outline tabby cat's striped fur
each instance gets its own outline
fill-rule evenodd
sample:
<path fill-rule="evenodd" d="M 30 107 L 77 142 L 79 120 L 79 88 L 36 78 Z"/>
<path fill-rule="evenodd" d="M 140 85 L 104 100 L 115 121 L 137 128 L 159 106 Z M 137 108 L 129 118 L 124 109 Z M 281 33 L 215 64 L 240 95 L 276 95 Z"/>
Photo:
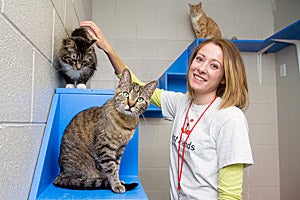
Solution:
<path fill-rule="evenodd" d="M 122 74 L 119 85 L 115 90 L 114 98 L 110 99 L 101 107 L 92 107 L 77 114 L 68 125 L 64 133 L 61 144 L 59 160 L 60 172 L 53 183 L 59 187 L 74 189 L 92 189 L 109 188 L 114 192 L 119 193 L 123 193 L 129 188 L 130 184 L 125 184 L 119 180 L 119 174 L 120 160 L 125 147 L 132 137 L 139 122 L 139 115 L 145 111 L 150 103 L 150 98 L 157 86 L 157 81 L 153 81 L 143 86 L 137 84 L 132 82 L 129 70 L 125 69 Z M 129 185 L 127 189 L 125 185 Z"/>

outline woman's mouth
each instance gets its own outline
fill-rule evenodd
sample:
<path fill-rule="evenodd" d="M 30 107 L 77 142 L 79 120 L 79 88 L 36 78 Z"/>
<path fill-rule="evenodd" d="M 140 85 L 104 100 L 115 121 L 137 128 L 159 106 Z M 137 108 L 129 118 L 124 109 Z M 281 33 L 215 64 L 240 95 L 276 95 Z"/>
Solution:
<path fill-rule="evenodd" d="M 207 80 L 202 77 L 198 75 L 194 74 L 194 78 L 199 81 L 204 82 Z"/>

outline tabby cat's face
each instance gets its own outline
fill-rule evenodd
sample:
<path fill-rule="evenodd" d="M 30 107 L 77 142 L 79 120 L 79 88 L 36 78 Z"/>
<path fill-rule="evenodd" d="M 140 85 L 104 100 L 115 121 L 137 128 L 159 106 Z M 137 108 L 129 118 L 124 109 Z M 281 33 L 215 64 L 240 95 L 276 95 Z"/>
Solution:
<path fill-rule="evenodd" d="M 149 93 L 144 87 L 139 85 L 135 83 L 129 83 L 131 84 L 126 84 L 121 87 L 117 88 L 115 92 L 115 98 L 114 96 L 115 102 L 115 106 L 118 111 L 118 112 L 131 116 L 138 116 L 144 112 L 147 108 L 150 103 L 150 97 Z"/>
<path fill-rule="evenodd" d="M 87 41 L 81 38 L 76 37 L 78 38 L 70 38 L 66 39 L 65 43 L 65 47 L 61 50 L 61 57 L 62 61 L 69 65 L 71 69 L 76 70 L 83 70 L 90 67 L 94 65 L 97 61 L 95 54 L 95 51 L 92 45 Z"/>

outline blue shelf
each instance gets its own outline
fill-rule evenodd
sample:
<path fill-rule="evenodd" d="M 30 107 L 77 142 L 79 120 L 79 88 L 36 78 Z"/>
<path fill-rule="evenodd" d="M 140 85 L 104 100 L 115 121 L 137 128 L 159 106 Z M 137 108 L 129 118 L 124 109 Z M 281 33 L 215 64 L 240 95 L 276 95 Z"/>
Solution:
<path fill-rule="evenodd" d="M 242 52 L 257 52 L 265 47 L 269 44 L 266 40 L 231 40 L 239 49 Z M 200 39 L 198 38 L 194 40 L 195 41 L 191 43 L 187 49 L 188 49 L 189 55 L 192 53 L 196 46 L 197 47 L 203 40 L 204 42 L 204 39 Z"/>
<path fill-rule="evenodd" d="M 165 74 L 164 72 L 163 78 L 160 80 L 164 80 L 165 84 L 164 85 L 164 89 L 166 90 L 180 92 L 186 92 L 187 88 L 186 78 L 186 74 L 185 72 L 181 73 L 170 72 L 166 72 Z"/>
<path fill-rule="evenodd" d="M 274 39 L 291 39 L 300 40 L 300 19 L 275 34 L 264 40 L 230 40 L 238 47 L 241 52 L 259 52 L 267 48 L 263 53 L 274 53 L 286 47 L 291 44 L 274 41 Z M 162 89 L 175 91 L 180 92 L 186 92 L 187 89 L 186 84 L 186 74 L 190 58 L 190 56 L 194 50 L 201 42 L 206 39 L 200 39 L 198 38 L 193 41 L 182 53 L 168 69 L 164 73 L 159 79 L 159 85 Z M 268 48 L 269 45 L 273 45 L 269 48 Z"/>
<path fill-rule="evenodd" d="M 29 196 L 29 200 L 56 199 L 121 199 L 141 199 L 146 200 L 148 199 L 140 182 L 138 176 L 138 127 L 130 142 L 128 144 L 122 157 L 120 169 L 120 175 L 121 179 L 128 183 L 136 182 L 140 185 L 132 191 L 128 191 L 122 194 L 116 194 L 109 190 L 72 190 L 55 187 L 52 183 L 59 172 L 58 159 L 61 139 L 65 128 L 72 118 L 79 112 L 93 106 L 100 106 L 110 98 L 113 97 L 113 90 L 73 89 L 58 88 L 52 99 L 52 102 L 39 154 L 32 185 Z"/>
<path fill-rule="evenodd" d="M 275 44 L 269 49 L 268 49 L 267 53 L 274 53 L 290 45 L 290 44 L 279 42 L 274 42 L 274 39 L 279 39 L 296 40 L 300 40 L 300 20 L 298 20 L 290 25 L 274 34 L 265 40 L 265 42 L 270 44 L 273 43 Z"/>
<path fill-rule="evenodd" d="M 139 117 L 141 118 L 143 117 L 148 118 L 162 118 L 162 114 L 161 109 L 152 104 L 150 104 L 150 105 L 146 111 Z"/>
<path fill-rule="evenodd" d="M 109 190 L 88 190 L 84 191 L 76 190 L 69 190 L 55 187 L 51 183 L 38 197 L 37 199 L 40 200 L 59 200 L 74 199 L 81 200 L 85 199 L 96 200 L 116 200 L 121 199 L 119 200 L 135 199 L 133 200 L 147 199 L 146 195 L 145 194 L 141 195 L 141 193 L 140 189 L 133 190 L 122 194 L 118 194 L 114 193 Z M 139 183 L 139 186 L 141 184 L 139 179 L 135 176 L 131 177 L 127 176 L 121 176 L 120 178 L 126 182 L 135 182 Z"/>

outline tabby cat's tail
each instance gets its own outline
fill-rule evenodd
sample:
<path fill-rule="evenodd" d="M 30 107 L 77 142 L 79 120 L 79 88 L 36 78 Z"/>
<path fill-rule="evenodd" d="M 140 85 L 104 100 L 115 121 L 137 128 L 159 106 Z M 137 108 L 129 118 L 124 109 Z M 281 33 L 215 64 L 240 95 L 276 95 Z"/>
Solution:
<path fill-rule="evenodd" d="M 65 177 L 57 176 L 55 180 L 53 181 L 53 185 L 56 185 L 54 186 L 67 189 L 78 190 L 102 190 L 107 189 L 111 190 L 111 188 L 107 180 L 102 180 L 98 179 L 88 180 L 89 179 L 83 180 L 82 178 L 78 177 Z M 125 183 L 121 182 L 124 186 L 126 190 L 127 191 L 128 191 L 132 190 L 138 186 L 138 183 Z"/>

